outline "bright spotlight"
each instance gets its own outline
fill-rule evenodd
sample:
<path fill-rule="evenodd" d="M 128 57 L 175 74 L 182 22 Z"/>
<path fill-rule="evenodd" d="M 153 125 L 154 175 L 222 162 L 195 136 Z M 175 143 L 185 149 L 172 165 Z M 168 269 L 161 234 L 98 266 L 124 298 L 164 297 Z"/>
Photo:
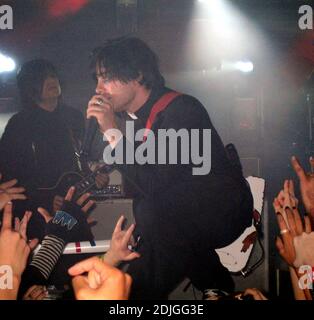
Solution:
<path fill-rule="evenodd" d="M 10 72 L 16 69 L 16 65 L 13 59 L 0 53 L 0 73 L 6 72 Z"/>
<path fill-rule="evenodd" d="M 253 71 L 254 70 L 254 66 L 252 62 L 250 61 L 239 61 L 235 63 L 235 68 L 240 71 L 244 73 L 248 73 Z"/>

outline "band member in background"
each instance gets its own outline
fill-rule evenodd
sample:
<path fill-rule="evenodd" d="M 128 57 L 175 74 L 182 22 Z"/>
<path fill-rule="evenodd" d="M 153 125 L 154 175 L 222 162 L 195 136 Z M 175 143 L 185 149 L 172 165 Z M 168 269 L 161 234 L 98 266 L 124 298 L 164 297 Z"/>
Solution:
<path fill-rule="evenodd" d="M 52 192 L 39 192 L 38 188 L 54 186 L 61 175 L 68 171 L 80 171 L 81 165 L 77 156 L 84 133 L 84 118 L 80 111 L 64 105 L 61 98 L 61 88 L 58 74 L 56 69 L 48 60 L 37 59 L 25 63 L 21 68 L 17 76 L 17 84 L 20 96 L 22 110 L 13 116 L 9 121 L 0 142 L 0 171 L 6 180 L 13 178 L 18 179 L 18 183 L 25 188 L 29 200 L 27 204 L 23 203 L 23 209 L 14 211 L 23 213 L 26 208 L 36 212 L 38 206 L 44 207 L 50 212 L 54 212 L 62 206 L 63 196 L 56 190 Z M 29 227 L 29 232 L 34 233 L 32 237 L 41 238 L 44 224 L 39 214 L 34 214 Z M 97 177 L 99 186 L 105 185 L 108 181 L 106 176 L 102 174 Z"/>
<path fill-rule="evenodd" d="M 135 130 L 151 128 L 158 143 L 158 129 L 187 129 L 190 135 L 192 129 L 211 129 L 211 169 L 206 175 L 192 175 L 193 163 L 181 164 L 181 149 L 177 150 L 178 164 L 170 164 L 168 159 L 166 164 L 128 164 L 124 160 L 123 164 L 115 164 L 122 172 L 133 187 L 135 196 L 133 209 L 137 226 L 137 232 L 141 238 L 138 249 L 141 257 L 130 264 L 128 272 L 133 277 L 132 299 L 164 299 L 187 276 L 198 289 L 217 288 L 228 291 L 233 290 L 233 283 L 227 270 L 222 266 L 214 249 L 231 243 L 251 224 L 253 203 L 251 193 L 242 175 L 241 169 L 229 160 L 223 144 L 209 117 L 208 113 L 201 103 L 193 97 L 183 94 L 178 94 L 165 87 L 165 81 L 159 70 L 157 57 L 144 42 L 136 38 L 121 38 L 108 41 L 102 46 L 95 50 L 92 63 L 97 80 L 96 93 L 89 102 L 87 110 L 87 118 L 96 117 L 101 131 L 110 145 L 113 155 L 122 146 L 124 152 L 128 152 L 128 144 L 141 145 L 139 141 L 127 141 L 122 129 L 118 135 L 112 135 L 109 129 L 120 129 L 117 119 L 133 122 Z M 200 140 L 199 146 L 205 145 L 210 142 Z M 169 98 L 169 92 L 172 97 L 165 103 L 165 96 Z M 166 148 L 163 153 L 170 149 L 167 143 Z M 159 150 L 156 146 L 156 155 Z"/>

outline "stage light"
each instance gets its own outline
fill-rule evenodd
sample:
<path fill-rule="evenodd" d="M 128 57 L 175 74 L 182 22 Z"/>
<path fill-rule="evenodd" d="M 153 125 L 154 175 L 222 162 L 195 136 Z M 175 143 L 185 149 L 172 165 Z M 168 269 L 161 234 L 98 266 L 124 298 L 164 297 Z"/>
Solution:
<path fill-rule="evenodd" d="M 247 60 L 237 61 L 233 61 L 223 60 L 221 66 L 221 70 L 225 72 L 229 72 L 240 71 L 244 73 L 249 73 L 253 71 L 254 69 L 254 65 L 251 61 Z"/>
<path fill-rule="evenodd" d="M 89 2 L 89 0 L 56 0 L 48 2 L 48 11 L 51 17 L 63 17 L 70 14 L 75 14 L 85 7 Z"/>
<path fill-rule="evenodd" d="M 235 63 L 235 68 L 240 71 L 244 73 L 249 73 L 253 71 L 254 70 L 254 66 L 252 62 L 250 61 L 239 61 Z"/>
<path fill-rule="evenodd" d="M 252 62 L 243 60 L 244 58 L 239 59 L 239 57 L 253 57 L 263 55 L 263 51 L 269 52 L 265 45 L 267 41 L 263 33 L 257 26 L 254 21 L 244 14 L 233 0 L 197 0 L 191 15 L 191 21 L 187 31 L 186 46 L 183 50 L 185 65 L 191 68 L 200 70 L 213 68 L 214 61 L 224 61 L 228 62 L 222 68 L 223 71 L 236 71 L 249 74 L 254 71 L 254 66 Z"/>
<path fill-rule="evenodd" d="M 15 70 L 16 66 L 16 65 L 13 59 L 0 53 L 0 73 L 7 72 L 11 72 Z"/>

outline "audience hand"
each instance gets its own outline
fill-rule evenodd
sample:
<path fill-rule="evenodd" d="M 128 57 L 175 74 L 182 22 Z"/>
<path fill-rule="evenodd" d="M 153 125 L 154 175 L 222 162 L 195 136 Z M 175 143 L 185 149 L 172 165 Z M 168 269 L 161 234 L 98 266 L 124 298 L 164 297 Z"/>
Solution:
<path fill-rule="evenodd" d="M 309 243 L 308 236 L 311 232 L 311 227 L 309 217 L 304 217 L 304 227 L 298 210 L 296 206 L 297 202 L 295 199 L 294 193 L 293 182 L 286 180 L 284 184 L 284 190 L 281 191 L 275 199 L 273 205 L 277 215 L 277 219 L 280 231 L 281 237 L 277 237 L 276 246 L 283 259 L 291 266 L 299 267 L 301 259 L 303 264 L 305 262 L 303 258 L 308 250 L 307 249 Z"/>
<path fill-rule="evenodd" d="M 123 222 L 125 218 L 121 216 L 118 221 L 113 232 L 111 240 L 110 247 L 107 253 L 105 254 L 104 259 L 106 262 L 113 266 L 117 266 L 120 262 L 125 261 L 130 261 L 140 257 L 140 254 L 129 249 L 128 245 L 134 245 L 134 241 L 132 238 L 132 234 L 136 225 L 132 224 L 126 231 L 122 229 Z"/>
<path fill-rule="evenodd" d="M 13 278 L 13 290 L 0 290 L 0 298 L 7 299 L 16 299 L 18 288 L 20 283 L 21 275 L 25 269 L 28 257 L 31 250 L 37 245 L 38 241 L 37 238 L 27 243 L 26 235 L 27 223 L 32 213 L 27 212 L 20 223 L 17 219 L 14 229 L 12 231 L 12 203 L 7 203 L 4 209 L 3 218 L 0 235 L 0 266 L 7 265 L 12 268 Z"/>
<path fill-rule="evenodd" d="M 37 285 L 32 285 L 34 286 L 30 287 L 24 295 L 22 299 L 25 300 L 42 300 L 47 297 L 48 293 L 48 292 L 45 286 Z"/>
<path fill-rule="evenodd" d="M 21 221 L 20 220 L 18 217 L 15 217 L 14 226 L 14 230 L 19 233 L 21 237 L 27 241 L 27 234 L 26 236 L 27 230 L 27 226 L 29 221 L 30 221 L 32 214 L 32 212 L 30 211 L 26 211 Z"/>
<path fill-rule="evenodd" d="M 69 269 L 69 274 L 74 276 L 72 282 L 76 298 L 79 300 L 127 300 L 129 296 L 132 280 L 129 275 L 115 268 L 110 266 L 96 257 L 91 258 L 80 262 Z M 81 275 L 87 271 L 87 276 Z"/>
<path fill-rule="evenodd" d="M 258 289 L 254 288 L 249 288 L 245 290 L 243 294 L 244 298 L 246 296 L 252 296 L 254 300 L 268 300 Z"/>
<path fill-rule="evenodd" d="M 2 210 L 6 204 L 10 201 L 15 200 L 26 200 L 26 196 L 22 193 L 25 192 L 25 188 L 21 187 L 16 187 L 16 185 L 18 181 L 15 179 L 9 181 L 1 183 L 0 186 L 0 210 Z M 1 179 L 1 173 L 0 175 L 0 181 Z"/>
<path fill-rule="evenodd" d="M 86 214 L 90 208 L 94 205 L 94 201 L 87 199 L 91 196 L 88 192 L 79 197 L 76 202 L 72 201 L 75 191 L 75 187 L 71 187 L 67 193 L 65 197 L 64 203 L 61 209 L 51 216 L 47 210 L 43 208 L 38 208 L 38 212 L 42 215 L 46 222 L 46 235 L 53 235 L 61 239 L 66 243 L 80 241 L 91 241 L 93 238 L 90 228 L 89 223 L 87 219 Z M 84 203 L 87 201 L 86 205 Z"/>
<path fill-rule="evenodd" d="M 46 223 L 50 223 L 48 222 L 53 219 L 54 214 L 52 215 L 45 209 L 41 207 L 39 207 L 38 210 L 38 212 L 42 215 L 45 220 Z M 70 187 L 62 203 L 63 206 L 65 200 L 71 202 L 74 194 L 75 193 L 75 189 L 74 187 Z M 76 202 L 76 203 L 78 206 L 82 206 L 85 201 L 90 197 L 90 194 L 89 193 L 85 193 L 81 196 L 80 196 Z M 81 209 L 84 213 L 87 213 L 90 208 L 94 205 L 94 201 L 93 200 L 89 200 Z M 57 211 L 61 209 L 62 209 L 62 205 L 61 207 Z"/>
<path fill-rule="evenodd" d="M 53 202 L 52 209 L 54 214 L 56 211 L 61 210 L 62 207 L 64 202 L 64 197 L 57 195 L 56 195 L 53 200 Z"/>
<path fill-rule="evenodd" d="M 311 157 L 309 161 L 311 166 L 311 173 L 305 173 L 304 169 L 302 167 L 296 157 L 292 157 L 291 162 L 294 170 L 299 178 L 301 195 L 303 203 L 305 207 L 306 211 L 309 215 L 312 221 L 313 224 L 314 220 L 314 172 L 312 172 L 314 168 L 314 159 L 312 158 Z"/>

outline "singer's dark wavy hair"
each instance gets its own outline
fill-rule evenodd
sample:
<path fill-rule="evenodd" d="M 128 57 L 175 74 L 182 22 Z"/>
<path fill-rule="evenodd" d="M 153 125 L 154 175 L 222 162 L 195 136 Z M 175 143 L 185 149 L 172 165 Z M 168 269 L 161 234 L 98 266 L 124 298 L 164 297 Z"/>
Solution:
<path fill-rule="evenodd" d="M 94 49 L 92 56 L 91 67 L 95 71 L 97 66 L 105 69 L 104 77 L 109 80 L 118 80 L 125 83 L 142 77 L 139 83 L 149 89 L 155 87 L 164 85 L 165 81 L 159 70 L 159 63 L 156 54 L 150 49 L 146 43 L 139 39 L 134 37 L 123 37 L 119 38 L 108 40 L 101 46 Z M 93 75 L 96 79 L 96 74 Z"/>
<path fill-rule="evenodd" d="M 21 102 L 21 104 L 24 109 L 31 108 L 37 105 L 41 98 L 43 86 L 44 82 L 47 77 L 51 76 L 59 78 L 56 69 L 52 63 L 47 60 L 41 59 L 36 59 L 27 62 L 23 64 L 17 75 L 17 88 L 18 86 Z"/>

